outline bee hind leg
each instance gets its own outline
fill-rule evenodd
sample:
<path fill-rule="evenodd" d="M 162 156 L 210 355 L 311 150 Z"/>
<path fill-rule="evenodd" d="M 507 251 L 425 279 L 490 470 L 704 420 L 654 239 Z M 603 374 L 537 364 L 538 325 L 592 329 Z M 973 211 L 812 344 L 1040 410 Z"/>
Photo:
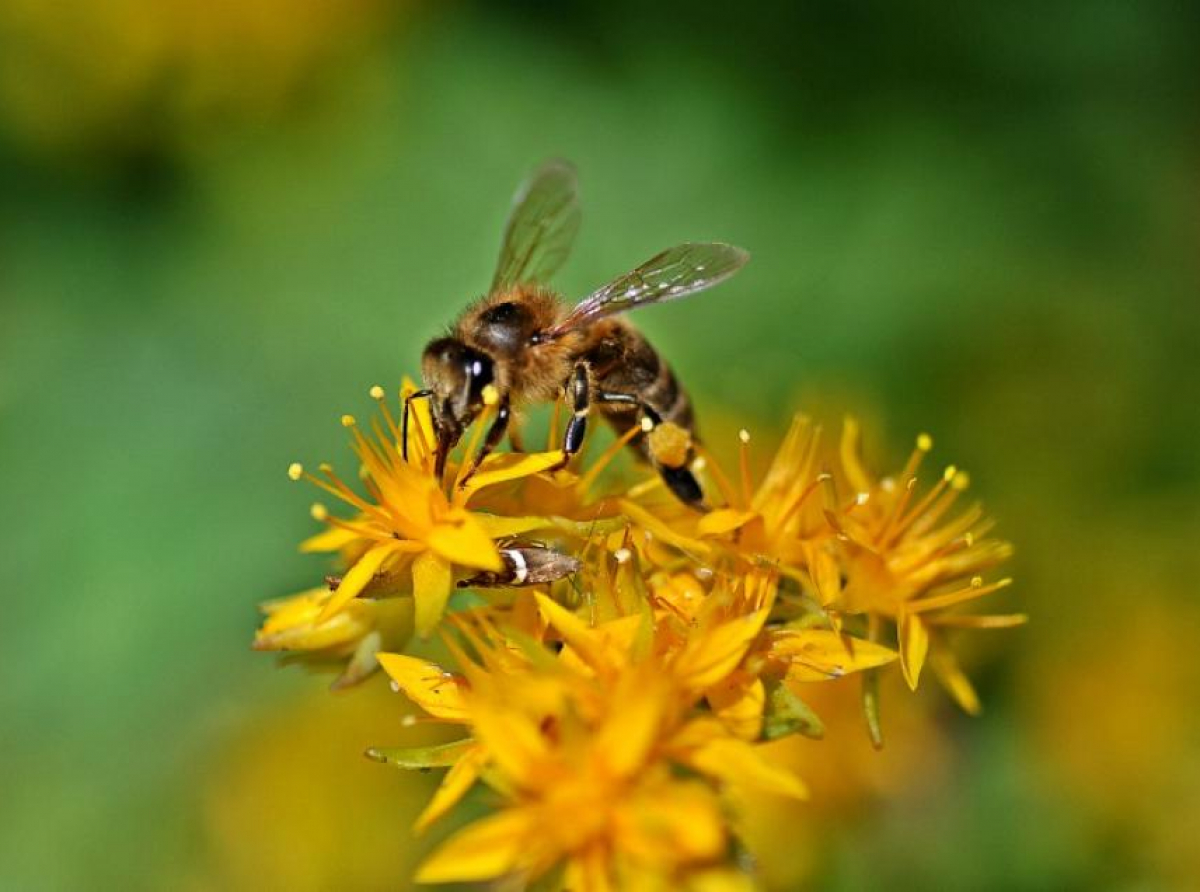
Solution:
<path fill-rule="evenodd" d="M 601 392 L 596 395 L 596 402 L 607 404 L 622 404 L 640 410 L 642 424 L 646 439 L 642 451 L 659 473 L 665 485 L 680 501 L 700 511 L 708 510 L 701 487 L 689 466 L 692 455 L 691 433 L 676 424 L 664 420 L 656 410 L 635 395 L 617 392 Z"/>

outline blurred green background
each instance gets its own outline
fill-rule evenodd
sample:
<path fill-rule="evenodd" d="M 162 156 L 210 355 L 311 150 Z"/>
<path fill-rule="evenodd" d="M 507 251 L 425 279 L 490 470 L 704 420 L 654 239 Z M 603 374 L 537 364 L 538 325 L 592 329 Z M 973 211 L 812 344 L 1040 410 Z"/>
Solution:
<path fill-rule="evenodd" d="M 1177 889 L 1200 883 L 1200 719 L 1196 711 L 1200 516 L 1200 265 L 1197 10 L 1175 2 L 1009 3 L 594 4 L 144 0 L 0 0 L 0 449 L 4 598 L 0 695 L 0 889 L 402 888 L 421 849 L 407 830 L 432 779 L 403 777 L 360 758 L 364 745 L 401 741 L 400 704 L 381 687 L 330 698 L 321 680 L 249 652 L 256 602 L 306 587 L 323 568 L 295 552 L 312 494 L 285 480 L 287 462 L 345 456 L 339 413 L 367 410 L 366 388 L 416 371 L 421 345 L 488 282 L 509 197 L 519 178 L 545 156 L 573 158 L 581 171 L 586 224 L 560 285 L 577 295 L 675 241 L 720 238 L 749 247 L 755 259 L 733 283 L 688 304 L 648 310 L 639 318 L 694 391 L 702 415 L 777 432 L 794 407 L 867 416 L 875 460 L 890 468 L 922 429 L 935 435 L 937 460 L 963 464 L 1018 552 L 1008 606 L 1034 615 L 1029 628 L 972 638 L 967 663 L 981 683 L 987 712 L 976 721 L 955 714 L 936 689 L 886 706 L 893 736 L 883 757 L 860 753 L 862 730 L 850 715 L 840 737 L 804 751 L 829 794 L 759 825 L 761 875 L 770 888 Z"/>

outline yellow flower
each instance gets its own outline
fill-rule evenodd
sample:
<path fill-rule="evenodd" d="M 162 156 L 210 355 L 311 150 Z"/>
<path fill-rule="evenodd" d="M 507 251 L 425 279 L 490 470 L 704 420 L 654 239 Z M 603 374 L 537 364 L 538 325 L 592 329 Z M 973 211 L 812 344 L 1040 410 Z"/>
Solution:
<path fill-rule="evenodd" d="M 710 865 L 724 854 L 726 834 L 719 802 L 713 790 L 699 781 L 678 779 L 655 751 L 675 704 L 668 679 L 647 672 L 627 672 L 614 686 L 602 685 L 575 673 L 563 673 L 559 708 L 549 712 L 520 700 L 527 674 L 474 676 L 467 700 L 474 732 L 490 763 L 488 781 L 505 799 L 498 813 L 466 827 L 431 855 L 416 874 L 419 883 L 483 880 L 513 873 L 533 879 L 560 865 L 565 869 L 564 887 L 583 890 L 620 888 L 647 877 L 676 877 L 694 866 Z"/>
<path fill-rule="evenodd" d="M 804 798 L 808 791 L 798 779 L 768 762 L 759 748 L 736 734 L 723 720 L 697 708 L 699 702 L 737 670 L 760 631 L 766 610 L 740 611 L 706 621 L 691 635 L 657 624 L 649 614 L 624 616 L 594 625 L 542 595 L 535 597 L 550 634 L 562 643 L 557 656 L 532 640 L 509 639 L 485 612 L 455 616 L 479 663 L 454 647 L 463 674 L 450 674 L 435 664 L 404 655 L 382 654 L 381 662 L 398 687 L 435 719 L 465 725 L 473 736 L 449 747 L 447 761 L 403 750 L 376 751 L 384 759 L 406 767 L 453 765 L 418 825 L 419 830 L 449 809 L 480 777 L 504 795 L 507 803 L 499 815 L 464 830 L 423 867 L 418 879 L 437 881 L 484 879 L 511 872 L 535 876 L 565 862 L 568 875 L 591 888 L 608 888 L 636 877 L 676 878 L 694 863 L 710 862 L 724 851 L 724 832 L 716 790 L 727 786 Z M 687 767 L 711 783 L 673 780 L 671 765 Z"/>
<path fill-rule="evenodd" d="M 349 519 L 332 517 L 322 505 L 315 506 L 313 515 L 329 524 L 329 530 L 302 543 L 303 551 L 342 551 L 350 565 L 317 619 L 325 623 L 371 586 L 393 595 L 410 579 L 417 633 L 426 637 L 439 622 L 454 585 L 455 567 L 496 572 L 504 569 L 495 539 L 517 535 L 548 525 L 544 517 L 505 517 L 471 510 L 468 506 L 475 494 L 485 488 L 544 471 L 560 461 L 561 453 L 495 454 L 488 456 L 469 480 L 464 480 L 465 461 L 446 485 L 434 475 L 434 431 L 425 402 L 413 401 L 407 448 L 403 449 L 401 430 L 386 404 L 382 388 L 373 387 L 370 394 L 380 404 L 382 420 L 376 419 L 365 433 L 351 415 L 343 416 L 342 424 L 351 431 L 366 495 L 357 494 L 328 464 L 320 466 L 320 477 L 307 473 L 295 463 L 288 470 L 293 480 L 303 477 L 358 511 Z M 485 412 L 474 428 L 474 438 L 466 453 L 470 456 L 480 431 L 488 424 L 489 412 Z M 400 399 L 405 400 L 414 389 L 407 382 Z"/>
<path fill-rule="evenodd" d="M 313 589 L 261 605 L 266 618 L 255 636 L 253 646 L 255 650 L 289 652 L 314 665 L 326 663 L 343 668 L 331 687 L 338 689 L 351 686 L 363 680 L 378 669 L 377 655 L 379 651 L 398 649 L 406 644 L 412 632 L 412 601 L 398 599 L 357 599 L 344 610 L 324 620 L 319 619 L 331 596 L 328 587 Z"/>
<path fill-rule="evenodd" d="M 866 614 L 875 629 L 884 620 L 896 623 L 902 669 L 909 686 L 915 689 L 927 658 L 946 688 L 966 712 L 979 712 L 979 701 L 950 649 L 944 646 L 944 630 L 958 628 L 1007 628 L 1026 622 L 1025 615 L 958 615 L 947 610 L 1007 587 L 1011 578 L 987 583 L 981 574 L 996 567 L 1012 554 L 1011 544 L 988 535 L 993 525 L 977 502 L 956 514 L 951 511 L 970 483 L 967 473 L 953 466 L 947 467 L 933 486 L 921 494 L 916 473 L 933 445 L 930 436 L 922 434 L 900 474 L 877 479 L 866 471 L 859 456 L 859 430 L 856 421 L 846 420 L 840 448 L 841 470 L 854 495 L 828 515 L 838 534 L 837 541 L 845 582 L 830 603 L 831 609 L 845 614 Z"/>

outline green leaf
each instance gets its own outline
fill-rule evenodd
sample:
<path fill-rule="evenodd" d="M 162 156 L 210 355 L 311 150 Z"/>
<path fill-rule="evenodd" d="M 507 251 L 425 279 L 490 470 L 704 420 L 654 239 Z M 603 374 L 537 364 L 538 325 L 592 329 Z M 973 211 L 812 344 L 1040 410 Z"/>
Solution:
<path fill-rule="evenodd" d="M 402 748 L 404 747 L 382 748 L 373 747 L 367 750 L 365 754 L 368 758 L 391 765 L 398 768 L 424 770 L 449 767 L 456 763 L 461 754 L 476 743 L 473 739 L 467 738 L 449 743 L 424 747 Z"/>
<path fill-rule="evenodd" d="M 825 731 L 822 721 L 810 707 L 785 684 L 777 683 L 768 687 L 767 697 L 764 712 L 763 737 L 767 740 L 774 740 L 795 733 L 814 739 L 822 739 Z"/>
<path fill-rule="evenodd" d="M 862 673 L 862 703 L 869 737 L 874 748 L 878 750 L 883 749 L 883 739 L 879 708 L 879 669 L 871 669 Z"/>

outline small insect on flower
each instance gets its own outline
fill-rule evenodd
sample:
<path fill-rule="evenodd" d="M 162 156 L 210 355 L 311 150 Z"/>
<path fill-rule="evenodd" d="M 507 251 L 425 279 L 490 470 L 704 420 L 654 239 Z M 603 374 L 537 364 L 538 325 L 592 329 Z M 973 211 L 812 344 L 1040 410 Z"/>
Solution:
<path fill-rule="evenodd" d="M 484 409 L 489 389 L 499 406 L 485 440 L 463 482 L 468 481 L 482 461 L 501 441 L 521 405 L 549 401 L 564 393 L 572 413 L 564 433 L 561 462 L 564 467 L 582 447 L 590 412 L 594 406 L 618 433 L 634 432 L 629 443 L 656 468 L 671 491 L 686 504 L 702 508 L 705 497 L 690 468 L 695 425 L 691 401 L 667 364 L 642 334 L 617 316 L 636 307 L 678 299 L 719 284 L 739 270 L 749 258 L 745 250 L 721 243 L 685 243 L 668 249 L 597 290 L 569 310 L 545 283 L 566 259 L 579 226 L 580 214 L 575 171 L 565 162 L 552 161 L 539 168 L 519 190 L 503 238 L 498 265 L 488 294 L 458 317 L 450 335 L 434 340 L 425 348 L 422 365 L 425 388 L 415 396 L 430 398 L 436 432 L 438 473 L 465 430 Z"/>

